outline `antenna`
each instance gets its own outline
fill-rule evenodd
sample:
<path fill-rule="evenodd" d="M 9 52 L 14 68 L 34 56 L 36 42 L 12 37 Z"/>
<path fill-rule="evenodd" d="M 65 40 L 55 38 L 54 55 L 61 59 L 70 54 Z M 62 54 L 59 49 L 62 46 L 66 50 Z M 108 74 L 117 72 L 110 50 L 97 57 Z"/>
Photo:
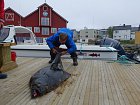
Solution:
<path fill-rule="evenodd" d="M 46 2 L 46 0 L 45 0 L 45 4 Z"/>

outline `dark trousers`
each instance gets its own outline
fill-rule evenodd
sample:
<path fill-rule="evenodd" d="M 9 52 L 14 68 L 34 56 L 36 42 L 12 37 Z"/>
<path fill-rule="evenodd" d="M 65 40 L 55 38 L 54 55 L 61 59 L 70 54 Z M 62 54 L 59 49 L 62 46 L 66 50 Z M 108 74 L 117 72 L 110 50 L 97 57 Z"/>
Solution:
<path fill-rule="evenodd" d="M 51 59 L 54 60 L 56 56 L 56 54 L 51 51 L 53 50 L 50 50 Z M 77 56 L 76 52 L 72 52 L 74 53 L 70 53 L 72 59 L 73 58 L 77 58 Z M 60 48 L 56 50 L 59 52 L 61 52 L 68 49 L 62 49 Z"/>

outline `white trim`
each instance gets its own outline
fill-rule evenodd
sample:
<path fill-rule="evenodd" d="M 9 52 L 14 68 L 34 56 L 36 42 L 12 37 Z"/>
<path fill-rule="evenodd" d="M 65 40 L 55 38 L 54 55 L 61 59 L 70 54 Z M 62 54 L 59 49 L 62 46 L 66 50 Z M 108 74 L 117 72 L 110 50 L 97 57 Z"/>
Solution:
<path fill-rule="evenodd" d="M 43 6 L 43 11 L 48 11 L 48 6 L 44 5 L 46 6 Z M 44 7 L 47 7 L 47 10 L 44 10 Z"/>
<path fill-rule="evenodd" d="M 40 33 L 40 27 L 34 27 L 34 33 Z"/>
<path fill-rule="evenodd" d="M 14 21 L 14 13 L 5 13 L 5 20 L 8 21 Z"/>
<path fill-rule="evenodd" d="M 49 35 L 49 28 L 46 28 L 46 27 L 42 27 L 42 31 L 41 32 L 42 35 Z M 46 32 L 48 32 L 47 34 Z M 47 30 L 47 31 L 46 31 Z M 45 32 L 45 33 L 44 33 Z"/>
<path fill-rule="evenodd" d="M 40 20 L 41 22 L 40 15 L 40 7 L 39 10 L 39 27 L 40 25 Z"/>
<path fill-rule="evenodd" d="M 51 8 L 50 10 L 50 26 L 52 26 L 51 20 L 52 16 L 51 18 L 52 12 Z"/>

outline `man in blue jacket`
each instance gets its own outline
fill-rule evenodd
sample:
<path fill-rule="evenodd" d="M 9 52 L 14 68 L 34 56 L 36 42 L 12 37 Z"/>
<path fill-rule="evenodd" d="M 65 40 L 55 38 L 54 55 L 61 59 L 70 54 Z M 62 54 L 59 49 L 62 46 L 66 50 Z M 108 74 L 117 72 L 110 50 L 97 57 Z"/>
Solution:
<path fill-rule="evenodd" d="M 76 52 L 77 48 L 72 38 L 73 38 L 73 32 L 70 30 L 66 28 L 61 28 L 57 33 L 52 36 L 50 36 L 50 37 L 46 39 L 46 41 L 48 45 L 51 50 L 50 49 L 51 61 L 50 59 L 49 63 L 52 63 L 55 58 L 57 52 L 61 52 L 61 55 L 66 55 L 64 54 L 68 53 L 70 54 L 72 59 L 73 59 L 73 65 L 76 66 L 78 65 L 77 59 L 77 55 Z M 67 48 L 67 50 L 64 50 L 60 51 L 59 46 L 63 44 L 65 44 Z"/>

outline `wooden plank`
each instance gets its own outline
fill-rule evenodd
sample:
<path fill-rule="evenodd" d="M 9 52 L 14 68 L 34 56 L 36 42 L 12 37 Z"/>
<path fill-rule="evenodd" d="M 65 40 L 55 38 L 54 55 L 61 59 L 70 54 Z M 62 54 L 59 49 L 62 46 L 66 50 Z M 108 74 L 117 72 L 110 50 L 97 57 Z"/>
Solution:
<path fill-rule="evenodd" d="M 70 78 L 66 81 L 58 88 L 56 90 L 36 99 L 31 99 L 29 86 L 28 85 L 29 80 L 32 75 L 41 68 L 47 65 L 48 65 L 48 58 L 17 58 L 18 63 L 19 67 L 14 69 L 11 71 L 5 72 L 8 74 L 8 78 L 0 81 L 0 102 L 4 105 L 59 105 L 74 105 L 72 104 L 79 105 L 133 105 L 139 105 L 140 101 L 140 69 L 139 71 L 140 65 L 136 65 L 134 64 L 128 67 L 128 65 L 122 65 L 118 63 L 107 63 L 106 61 L 92 60 L 79 60 L 79 65 L 76 67 L 72 66 L 72 64 L 71 59 L 63 59 L 64 66 L 66 69 L 66 71 L 72 74 L 72 77 Z"/>
<path fill-rule="evenodd" d="M 113 92 L 111 86 L 109 78 L 110 76 L 108 73 L 110 72 L 107 72 L 109 68 L 107 66 L 106 62 L 103 62 L 102 65 L 104 67 L 101 67 L 105 69 L 103 69 L 105 82 L 106 86 L 106 90 L 108 95 L 108 104 L 113 105 L 118 104 L 119 105 L 119 103 L 114 103 L 115 101 L 114 102 Z"/>
<path fill-rule="evenodd" d="M 84 97 L 86 89 L 86 88 L 88 81 L 90 69 L 90 66 L 89 66 L 84 70 L 86 71 L 85 78 L 83 76 L 84 79 L 81 83 L 78 90 L 79 94 L 77 94 L 76 98 L 77 96 L 77 99 L 75 98 L 76 101 L 74 102 L 76 102 L 75 105 L 83 105 Z M 87 65 L 91 65 L 91 61 L 90 63 L 88 60 Z"/>
<path fill-rule="evenodd" d="M 94 67 L 93 69 L 92 66 L 88 66 L 90 67 L 89 70 L 90 68 L 89 73 L 88 83 L 87 84 L 85 93 L 84 98 L 83 105 L 89 105 L 89 102 L 91 90 L 92 78 L 94 75 L 93 76 L 94 72 L 93 74 Z M 93 64 L 92 60 L 91 62 L 91 65 Z"/>
<path fill-rule="evenodd" d="M 137 103 L 133 100 L 136 100 L 133 98 L 136 98 L 137 100 L 137 98 L 134 93 L 135 92 L 130 92 L 134 89 L 130 87 L 134 84 L 131 85 L 132 81 L 131 83 L 132 78 L 129 78 L 132 76 L 128 75 L 128 70 L 129 72 L 128 66 L 123 66 L 118 68 L 120 68 L 119 74 L 120 72 L 119 76 L 120 75 L 121 78 L 122 76 L 122 79 L 124 83 L 123 82 L 124 86 L 124 87 L 127 91 L 126 92 L 128 98 L 130 103 L 131 104 L 135 105 Z M 127 68 L 127 72 L 126 70 Z M 123 80 L 123 79 L 124 79 L 125 80 Z M 126 89 L 126 88 L 127 88 L 128 89 Z"/>
<path fill-rule="evenodd" d="M 110 87 L 108 91 L 111 91 L 109 93 L 110 95 L 109 96 L 111 99 L 111 101 L 113 100 L 114 102 L 110 102 L 112 104 L 120 105 L 124 105 L 123 101 L 124 101 L 122 97 L 120 91 L 119 93 L 119 88 L 117 83 L 115 79 L 112 71 L 114 70 L 109 66 L 111 65 L 107 63 L 105 64 L 107 76 Z M 121 98 L 122 102 L 120 102 L 119 98 Z"/>
<path fill-rule="evenodd" d="M 5 91 L 1 91 L 1 92 L 0 96 L 3 97 L 5 98 L 1 100 L 0 101 L 4 103 L 9 101 L 9 100 L 13 99 L 14 96 L 18 95 L 21 91 L 21 90 L 25 88 L 24 86 L 28 86 L 28 84 L 30 76 L 28 76 L 34 72 L 32 71 L 36 69 L 37 70 L 38 70 L 40 63 L 42 65 L 43 64 L 42 60 L 40 60 L 37 62 L 36 63 L 36 59 L 33 64 L 32 62 L 32 66 L 31 64 L 25 68 L 24 68 L 20 71 L 22 72 L 22 70 L 25 72 L 26 70 L 26 73 L 22 73 L 24 74 L 22 75 L 20 75 L 15 78 L 14 78 L 8 82 L 7 81 L 7 85 L 5 84 L 4 88 L 6 85 Z M 7 97 L 7 94 L 9 94 L 9 97 Z M 28 72 L 26 69 L 28 69 L 29 68 Z M 17 82 L 18 83 L 15 82 L 16 80 Z M 38 66 L 35 66 L 36 65 Z M 21 78 L 23 79 L 20 79 Z M 26 82 L 23 82 L 24 81 Z"/>
<path fill-rule="evenodd" d="M 90 89 L 89 100 L 89 105 L 91 105 L 98 104 L 99 96 L 99 75 L 98 74 L 99 70 L 96 65 L 96 61 L 92 61 L 92 66 L 91 64 L 92 72 L 91 85 Z M 96 84 L 97 84 L 97 85 L 96 86 Z"/>
<path fill-rule="evenodd" d="M 116 94 L 114 94 L 118 96 L 118 99 L 117 98 L 116 96 L 115 98 L 115 102 L 119 103 L 118 102 L 118 100 L 119 98 L 119 101 L 121 105 L 125 105 L 129 104 L 128 101 L 128 100 L 125 95 L 124 95 L 122 91 L 123 89 L 123 88 L 118 80 L 120 80 L 117 78 L 120 78 L 116 76 L 117 74 L 115 71 L 117 70 L 114 68 L 114 64 L 113 63 L 110 67 L 109 71 L 111 72 L 111 77 L 113 81 L 114 86 L 116 91 Z"/>
<path fill-rule="evenodd" d="M 79 68 L 78 66 L 76 71 L 75 67 L 70 68 L 73 69 L 75 69 L 73 73 L 72 71 L 72 77 L 68 80 L 70 80 L 69 84 L 70 83 L 66 88 L 66 91 L 64 91 L 64 95 L 63 95 L 61 100 L 59 101 L 58 105 L 68 105 L 68 104 L 70 100 L 74 89 L 77 83 L 80 83 L 77 81 L 80 81 L 80 79 L 78 79 L 81 74 L 83 74 L 84 70 L 83 70 L 81 65 L 83 64 L 82 60 L 79 65 Z"/>
<path fill-rule="evenodd" d="M 86 68 L 89 66 L 87 65 L 86 64 L 83 68 L 83 71 L 79 77 L 74 89 L 71 96 L 69 101 L 68 104 L 69 105 L 73 105 L 74 104 L 77 97 L 75 96 L 80 93 L 78 91 L 80 84 L 84 78 L 87 71 L 86 72 Z"/>

